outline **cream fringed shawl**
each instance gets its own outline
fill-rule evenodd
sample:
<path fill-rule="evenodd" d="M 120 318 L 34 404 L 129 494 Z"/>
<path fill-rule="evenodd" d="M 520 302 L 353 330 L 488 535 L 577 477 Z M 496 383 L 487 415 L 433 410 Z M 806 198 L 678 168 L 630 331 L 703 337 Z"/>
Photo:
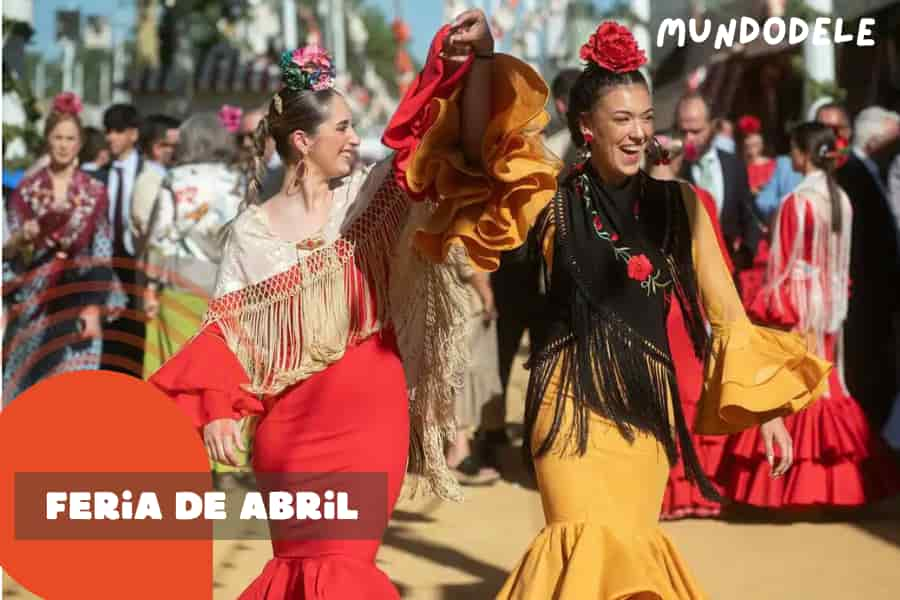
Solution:
<path fill-rule="evenodd" d="M 773 242 L 767 270 L 767 283 L 761 291 L 763 301 L 779 313 L 785 313 L 785 299 L 798 317 L 797 329 L 815 337 L 818 354 L 825 355 L 825 335 L 840 335 L 848 312 L 850 280 L 849 271 L 850 265 L 852 209 L 849 199 L 842 189 L 836 188 L 842 213 L 842 229 L 838 232 L 832 231 L 832 211 L 826 174 L 818 169 L 806 176 L 779 209 L 772 238 Z M 839 349 L 837 358 L 839 378 L 846 392 L 843 376 L 843 356 Z M 784 231 L 786 222 L 794 222 L 796 231 Z M 812 214 L 811 230 L 807 229 L 807 210 Z"/>
<path fill-rule="evenodd" d="M 444 460 L 444 443 L 455 435 L 454 400 L 467 362 L 466 339 L 466 290 L 453 273 L 457 261 L 466 261 L 465 251 L 459 246 L 441 264 L 425 259 L 413 248 L 413 233 L 427 220 L 432 209 L 428 203 L 411 203 L 390 174 L 390 160 L 342 181 L 335 191 L 332 212 L 322 232 L 323 246 L 307 251 L 274 236 L 258 206 L 250 208 L 236 220 L 226 243 L 214 299 L 210 304 L 204 325 L 217 323 L 250 380 L 244 389 L 256 395 L 275 395 L 341 359 L 348 347 L 357 344 L 391 323 L 396 331 L 410 395 L 410 472 L 425 477 L 434 493 L 445 498 L 459 498 L 459 489 Z"/>

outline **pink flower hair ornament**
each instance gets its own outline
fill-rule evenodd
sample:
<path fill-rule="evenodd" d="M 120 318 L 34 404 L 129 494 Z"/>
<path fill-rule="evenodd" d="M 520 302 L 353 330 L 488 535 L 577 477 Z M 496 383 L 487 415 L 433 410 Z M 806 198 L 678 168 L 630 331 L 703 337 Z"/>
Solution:
<path fill-rule="evenodd" d="M 325 49 L 317 45 L 309 45 L 303 48 L 299 48 L 291 52 L 287 51 L 283 52 L 279 63 L 282 74 L 282 80 L 285 87 L 295 91 L 302 91 L 307 90 L 318 91 L 333 88 L 336 72 L 332 59 Z"/>
<path fill-rule="evenodd" d="M 240 125 L 243 114 L 243 110 L 239 107 L 226 104 L 219 109 L 218 116 L 220 122 L 226 130 L 233 134 L 237 133 L 240 129 Z"/>
<path fill-rule="evenodd" d="M 82 102 L 78 95 L 72 92 L 64 92 L 59 94 L 54 98 L 52 106 L 52 111 L 64 114 L 70 114 L 75 116 L 79 116 L 83 109 Z"/>

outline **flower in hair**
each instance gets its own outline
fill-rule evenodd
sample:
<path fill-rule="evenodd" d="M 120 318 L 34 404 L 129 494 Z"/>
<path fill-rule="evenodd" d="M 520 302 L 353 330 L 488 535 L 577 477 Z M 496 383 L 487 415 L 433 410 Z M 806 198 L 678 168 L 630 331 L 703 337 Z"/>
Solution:
<path fill-rule="evenodd" d="M 219 109 L 218 117 L 224 128 L 231 133 L 237 133 L 240 128 L 240 124 L 243 113 L 242 108 L 226 104 Z"/>
<path fill-rule="evenodd" d="M 286 51 L 281 55 L 280 64 L 283 83 L 287 88 L 297 91 L 311 90 L 318 91 L 333 87 L 336 73 L 332 60 L 327 51 L 317 45 L 311 45 L 297 49 L 292 52 Z"/>
<path fill-rule="evenodd" d="M 78 95 L 72 92 L 64 92 L 57 95 L 54 99 L 52 109 L 56 112 L 78 116 L 82 111 L 82 103 Z"/>
<path fill-rule="evenodd" d="M 760 133 L 761 129 L 761 122 L 757 117 L 750 115 L 743 115 L 738 122 L 738 127 L 745 136 Z"/>
<path fill-rule="evenodd" d="M 638 45 L 632 33 L 625 27 L 611 21 L 607 21 L 601 24 L 591 36 L 586 44 L 581 47 L 580 54 L 581 59 L 587 62 L 591 62 L 605 69 L 618 73 L 633 71 L 638 69 L 647 62 L 646 54 Z"/>

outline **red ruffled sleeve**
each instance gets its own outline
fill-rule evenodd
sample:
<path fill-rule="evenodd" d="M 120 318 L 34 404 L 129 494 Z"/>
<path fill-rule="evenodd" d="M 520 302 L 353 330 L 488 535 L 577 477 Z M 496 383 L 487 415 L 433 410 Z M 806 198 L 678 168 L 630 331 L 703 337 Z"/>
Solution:
<path fill-rule="evenodd" d="M 450 25 L 445 25 L 438 32 L 432 42 L 426 64 L 408 89 L 381 138 L 384 144 L 395 151 L 393 163 L 395 176 L 398 184 L 412 199 L 421 200 L 428 196 L 432 189 L 416 190 L 410 189 L 406 179 L 406 172 L 415 153 L 424 135 L 434 123 L 439 113 L 433 103 L 434 99 L 448 99 L 464 79 L 471 67 L 474 57 L 470 56 L 466 61 L 460 64 L 444 60 L 441 55 L 444 42 L 450 30 Z"/>
<path fill-rule="evenodd" d="M 404 98 L 383 137 L 384 144 L 395 150 L 393 169 L 398 185 L 413 199 L 431 198 L 434 202 L 433 210 L 415 230 L 414 245 L 420 253 L 434 263 L 445 262 L 452 246 L 463 246 L 470 265 L 481 271 L 493 271 L 498 267 L 501 253 L 522 246 L 536 218 L 556 193 L 556 181 L 561 165 L 543 146 L 542 131 L 549 121 L 546 106 L 550 92 L 542 78 L 528 65 L 510 56 L 498 53 L 491 62 L 489 119 L 484 132 L 482 148 L 483 163 L 475 166 L 467 161 L 462 150 L 461 135 L 464 119 L 461 109 L 464 78 L 470 69 L 472 57 L 459 66 L 439 56 L 450 27 L 439 30 L 432 44 L 427 64 Z"/>
<path fill-rule="evenodd" d="M 231 350 L 227 346 L 218 324 L 211 324 L 206 327 L 167 362 L 148 381 L 173 399 L 191 419 L 197 429 L 214 420 L 224 418 L 240 419 L 245 416 L 263 414 L 263 405 L 259 399 L 241 388 L 250 381 L 243 368 Z"/>

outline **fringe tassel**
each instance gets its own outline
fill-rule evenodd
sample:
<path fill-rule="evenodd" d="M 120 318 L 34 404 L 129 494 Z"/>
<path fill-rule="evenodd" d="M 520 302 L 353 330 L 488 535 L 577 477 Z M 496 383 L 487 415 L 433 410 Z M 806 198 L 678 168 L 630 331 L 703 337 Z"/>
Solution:
<path fill-rule="evenodd" d="M 210 306 L 204 324 L 219 322 L 228 344 L 244 367 L 250 380 L 244 389 L 253 394 L 276 395 L 291 385 L 323 370 L 342 357 L 348 345 L 355 345 L 381 329 L 389 312 L 389 268 L 390 254 L 402 230 L 408 211 L 406 199 L 398 190 L 384 198 L 377 198 L 346 236 L 306 257 L 290 270 L 267 280 L 216 300 Z"/>
<path fill-rule="evenodd" d="M 594 412 L 614 422 L 622 436 L 629 442 L 634 442 L 636 430 L 653 435 L 663 446 L 671 465 L 678 460 L 680 448 L 688 478 L 696 483 L 708 499 L 722 501 L 700 466 L 681 407 L 674 370 L 669 356 L 642 338 L 613 313 L 598 314 L 594 312 L 584 316 L 591 320 L 588 334 L 581 337 L 573 334 L 550 344 L 534 361 L 526 397 L 525 436 L 523 447 L 526 463 L 532 467 L 533 456 L 541 456 L 555 448 L 566 454 L 583 455 L 588 451 L 590 413 Z M 540 406 L 548 392 L 551 380 L 557 372 L 561 384 L 555 393 L 553 421 L 546 437 L 533 451 L 532 435 Z M 565 410 L 575 410 L 570 431 L 562 431 Z M 582 310 L 591 310 L 579 302 Z"/>

